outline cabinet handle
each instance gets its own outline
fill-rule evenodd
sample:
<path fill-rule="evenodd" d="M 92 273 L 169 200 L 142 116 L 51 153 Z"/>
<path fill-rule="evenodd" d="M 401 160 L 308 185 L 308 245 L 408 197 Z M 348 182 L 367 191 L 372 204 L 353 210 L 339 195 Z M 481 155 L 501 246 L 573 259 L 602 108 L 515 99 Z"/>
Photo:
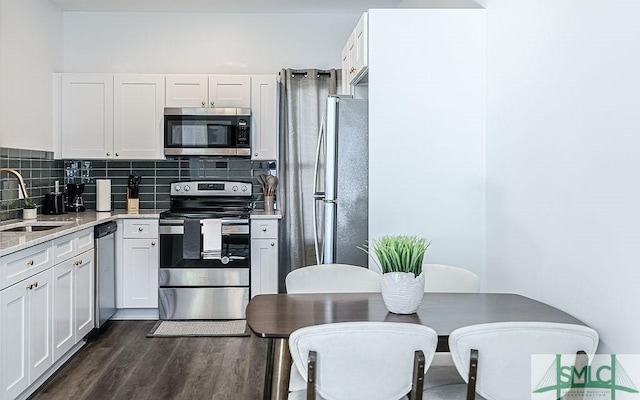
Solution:
<path fill-rule="evenodd" d="M 151 245 L 154 246 L 156 245 L 156 242 L 151 242 Z"/>
<path fill-rule="evenodd" d="M 107 151 L 106 156 L 110 156 L 110 153 L 108 152 Z"/>
<path fill-rule="evenodd" d="M 25 287 L 29 290 L 32 290 L 33 288 L 33 284 L 31 284 Z"/>
<path fill-rule="evenodd" d="M 84 262 L 81 260 L 80 260 L 78 261 L 78 265 L 80 265 Z"/>
<path fill-rule="evenodd" d="M 34 287 L 38 288 L 36 287 L 38 287 L 38 282 L 35 282 Z"/>
<path fill-rule="evenodd" d="M 259 154 L 258 153 L 254 153 L 254 155 L 256 158 Z"/>
<path fill-rule="evenodd" d="M 355 67 L 351 67 L 350 71 L 348 72 L 353 73 L 357 70 L 356 69 Z"/>
<path fill-rule="evenodd" d="M 33 266 L 34 265 L 34 261 L 32 260 L 30 260 L 26 263 L 30 266 Z"/>
<path fill-rule="evenodd" d="M 115 156 L 118 157 L 119 155 L 119 153 L 115 153 Z"/>
<path fill-rule="evenodd" d="M 273 247 L 276 245 L 274 244 L 276 243 L 272 242 L 269 244 Z"/>
<path fill-rule="evenodd" d="M 141 232 L 144 230 L 142 229 L 144 228 L 140 227 L 137 229 Z"/>
<path fill-rule="evenodd" d="M 262 227 L 262 231 L 265 232 L 267 231 L 267 228 L 266 227 Z"/>
<path fill-rule="evenodd" d="M 204 101 L 202 101 L 201 105 L 202 103 L 202 107 L 205 107 L 206 106 L 206 102 Z"/>
<path fill-rule="evenodd" d="M 211 108 L 212 107 L 214 107 L 214 103 L 212 100 L 210 103 Z"/>

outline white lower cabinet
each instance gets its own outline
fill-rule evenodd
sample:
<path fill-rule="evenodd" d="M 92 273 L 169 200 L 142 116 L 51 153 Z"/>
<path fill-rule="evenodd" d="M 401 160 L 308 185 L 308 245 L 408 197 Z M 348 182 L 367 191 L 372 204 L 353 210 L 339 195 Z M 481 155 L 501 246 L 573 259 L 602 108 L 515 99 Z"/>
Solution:
<path fill-rule="evenodd" d="M 129 219 L 124 221 L 123 226 L 118 226 L 118 231 L 122 232 L 122 238 L 116 243 L 121 243 L 121 262 L 117 269 L 117 308 L 158 308 L 158 274 L 160 263 L 160 254 L 158 242 L 158 220 L 144 219 Z"/>
<path fill-rule="evenodd" d="M 0 329 L 2 333 L 0 341 L 1 398 L 5 400 L 14 398 L 22 392 L 53 364 L 52 340 L 52 287 L 53 279 L 52 270 L 49 269 L 5 289 L 0 292 Z"/>
<path fill-rule="evenodd" d="M 94 273 L 95 269 L 94 262 L 94 249 L 81 254 L 73 259 L 74 271 L 74 335 L 76 343 L 86 336 L 94 327 L 94 278 Z"/>
<path fill-rule="evenodd" d="M 53 329 L 53 345 L 54 361 L 58 360 L 59 358 L 72 348 L 75 343 L 74 308 L 74 269 L 73 260 L 68 260 L 56 265 L 53 269 Z"/>
<path fill-rule="evenodd" d="M 278 219 L 260 219 L 251 221 L 251 297 L 261 294 L 273 294 L 278 293 L 278 254 L 279 250 L 278 241 Z"/>

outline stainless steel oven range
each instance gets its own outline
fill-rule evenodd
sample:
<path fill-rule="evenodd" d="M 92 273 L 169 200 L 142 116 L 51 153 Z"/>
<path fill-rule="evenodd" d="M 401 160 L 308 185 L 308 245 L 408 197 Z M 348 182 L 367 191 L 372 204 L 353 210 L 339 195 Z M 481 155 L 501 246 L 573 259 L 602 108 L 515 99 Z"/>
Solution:
<path fill-rule="evenodd" d="M 162 213 L 160 217 L 160 250 L 159 315 L 162 320 L 216 319 L 243 319 L 250 294 L 250 233 L 249 214 L 252 207 L 252 187 L 250 182 L 201 180 L 176 182 L 171 184 L 171 201 L 170 210 Z"/>

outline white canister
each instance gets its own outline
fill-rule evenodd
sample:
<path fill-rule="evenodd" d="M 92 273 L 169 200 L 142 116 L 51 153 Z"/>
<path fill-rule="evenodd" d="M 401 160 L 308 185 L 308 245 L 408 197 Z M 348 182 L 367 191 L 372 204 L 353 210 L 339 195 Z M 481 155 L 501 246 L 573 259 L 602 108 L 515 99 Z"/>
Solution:
<path fill-rule="evenodd" d="M 96 211 L 101 212 L 110 211 L 112 210 L 111 201 L 111 179 L 96 179 Z"/>

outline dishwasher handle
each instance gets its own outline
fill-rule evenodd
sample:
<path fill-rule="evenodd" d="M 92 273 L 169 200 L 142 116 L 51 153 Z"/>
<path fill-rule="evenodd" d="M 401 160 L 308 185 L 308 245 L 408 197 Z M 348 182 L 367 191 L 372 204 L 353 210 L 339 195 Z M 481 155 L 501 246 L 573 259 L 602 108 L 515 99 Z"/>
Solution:
<path fill-rule="evenodd" d="M 112 234 L 116 232 L 117 228 L 117 225 L 115 221 L 111 221 L 106 223 L 99 225 L 95 227 L 94 232 L 95 239 L 98 239 Z"/>

